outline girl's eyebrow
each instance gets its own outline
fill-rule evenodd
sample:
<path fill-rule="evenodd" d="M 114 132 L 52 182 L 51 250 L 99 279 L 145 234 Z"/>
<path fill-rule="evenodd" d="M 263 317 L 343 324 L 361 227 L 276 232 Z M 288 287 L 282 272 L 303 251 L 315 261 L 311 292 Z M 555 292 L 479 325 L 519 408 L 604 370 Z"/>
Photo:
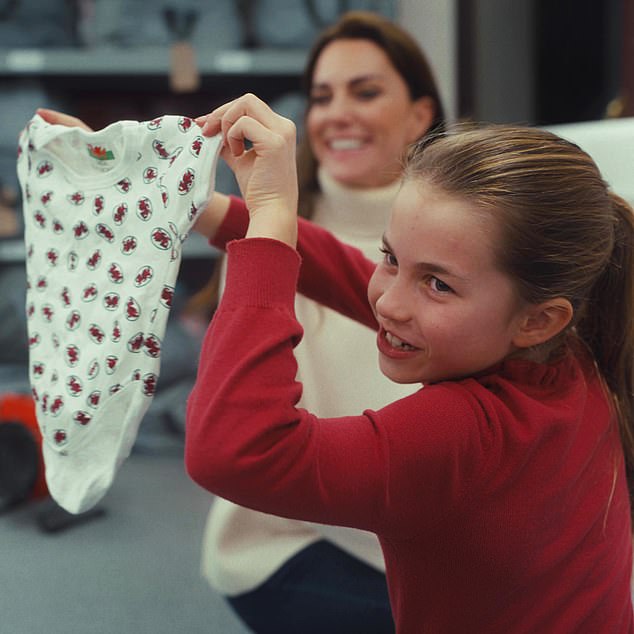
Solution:
<path fill-rule="evenodd" d="M 437 274 L 461 280 L 468 281 L 467 277 L 459 275 L 436 263 L 426 262 L 418 262 L 413 266 L 421 273 L 432 274 L 436 275 Z M 385 234 L 382 237 L 382 242 L 386 250 L 393 254 L 395 253 L 389 242 Z"/>

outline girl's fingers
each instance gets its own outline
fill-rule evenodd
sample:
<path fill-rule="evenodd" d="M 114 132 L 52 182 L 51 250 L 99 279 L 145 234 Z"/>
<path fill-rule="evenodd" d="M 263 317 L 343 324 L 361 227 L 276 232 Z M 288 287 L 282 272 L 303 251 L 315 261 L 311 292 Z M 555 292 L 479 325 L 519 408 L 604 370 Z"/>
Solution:
<path fill-rule="evenodd" d="M 78 118 L 55 110 L 44 108 L 37 108 L 36 113 L 48 123 L 62 125 L 69 127 L 78 127 L 90 132 L 93 130 Z"/>

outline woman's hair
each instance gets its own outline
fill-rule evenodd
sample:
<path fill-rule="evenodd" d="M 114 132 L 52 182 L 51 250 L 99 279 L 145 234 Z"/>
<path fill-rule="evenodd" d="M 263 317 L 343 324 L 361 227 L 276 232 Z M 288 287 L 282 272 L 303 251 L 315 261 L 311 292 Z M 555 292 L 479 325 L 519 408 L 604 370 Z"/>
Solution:
<path fill-rule="evenodd" d="M 410 152 L 405 172 L 406 179 L 422 179 L 449 194 L 461 197 L 496 217 L 502 235 L 496 256 L 499 266 L 514 279 L 520 296 L 527 302 L 538 303 L 557 297 L 569 299 L 574 311 L 573 320 L 565 332 L 548 344 L 551 354 L 572 337 L 580 339 L 592 353 L 598 369 L 614 401 L 626 458 L 631 490 L 634 483 L 634 235 L 634 211 L 624 200 L 609 190 L 593 160 L 577 146 L 551 133 L 535 128 L 486 125 L 469 129 L 459 129 L 425 146 L 421 143 Z"/>
<path fill-rule="evenodd" d="M 310 94 L 316 64 L 323 49 L 331 43 L 338 40 L 366 40 L 374 43 L 385 53 L 392 65 L 407 85 L 410 97 L 413 101 L 423 97 L 430 97 L 434 105 L 435 113 L 429 132 L 441 132 L 444 128 L 445 115 L 439 92 L 430 66 L 423 52 L 413 37 L 406 31 L 390 20 L 378 14 L 364 11 L 351 11 L 342 15 L 338 21 L 321 32 L 314 43 L 309 53 L 303 76 L 302 87 L 308 102 L 305 118 L 310 109 Z M 305 133 L 298 148 L 299 214 L 310 219 L 313 213 L 315 196 L 319 193 L 319 185 L 317 179 L 317 163 Z"/>

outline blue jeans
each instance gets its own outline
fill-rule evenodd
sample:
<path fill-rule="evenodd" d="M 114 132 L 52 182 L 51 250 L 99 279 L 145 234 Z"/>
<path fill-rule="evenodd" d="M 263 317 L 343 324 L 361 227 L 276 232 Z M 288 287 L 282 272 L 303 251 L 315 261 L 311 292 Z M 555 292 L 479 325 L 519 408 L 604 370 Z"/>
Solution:
<path fill-rule="evenodd" d="M 309 546 L 288 561 L 264 583 L 253 591 L 227 599 L 234 611 L 255 634 L 394 634 L 394 628 L 388 596 L 385 575 L 350 555 L 327 541 L 319 541 Z"/>

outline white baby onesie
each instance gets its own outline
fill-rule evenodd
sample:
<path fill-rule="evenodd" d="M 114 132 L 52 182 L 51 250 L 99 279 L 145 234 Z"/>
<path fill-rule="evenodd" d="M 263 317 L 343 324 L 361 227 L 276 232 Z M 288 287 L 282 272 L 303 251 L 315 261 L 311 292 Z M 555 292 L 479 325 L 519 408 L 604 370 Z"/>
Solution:
<path fill-rule="evenodd" d="M 220 137 L 203 138 L 197 125 L 189 117 L 166 115 L 147 122 L 119 121 L 96 133 L 48 123 L 35 114 L 21 134 L 18 152 L 18 173 L 23 195 L 27 281 L 26 305 L 29 346 L 30 380 L 42 436 L 46 478 L 49 491 L 58 504 L 73 514 L 88 510 L 103 497 L 133 445 L 142 419 L 151 402 L 159 375 L 161 348 L 181 259 L 181 245 L 213 190 Z"/>

